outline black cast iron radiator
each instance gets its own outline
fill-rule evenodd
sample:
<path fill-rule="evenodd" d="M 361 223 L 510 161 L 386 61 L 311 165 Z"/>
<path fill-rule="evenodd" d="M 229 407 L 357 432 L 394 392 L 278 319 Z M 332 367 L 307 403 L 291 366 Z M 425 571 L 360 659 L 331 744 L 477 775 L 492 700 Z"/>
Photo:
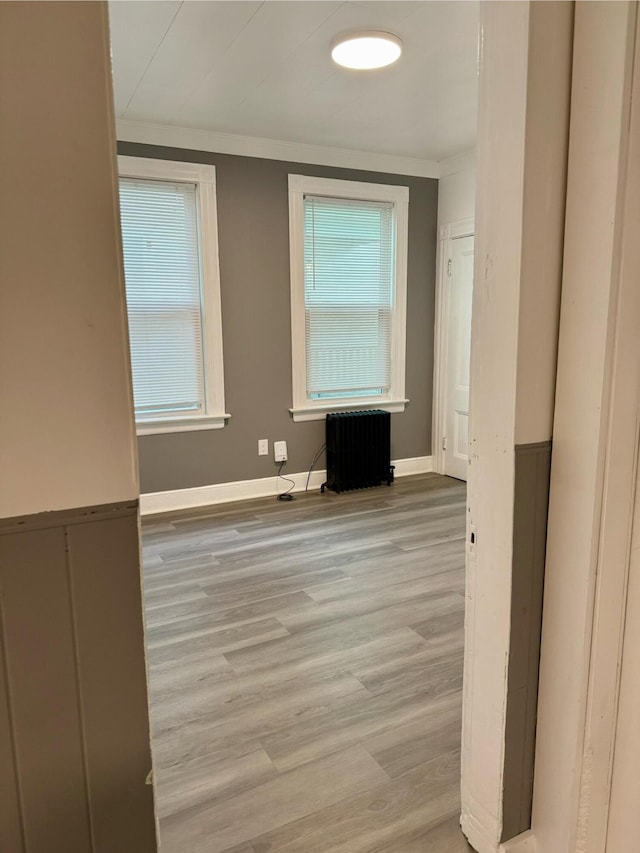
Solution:
<path fill-rule="evenodd" d="M 380 410 L 330 413 L 326 418 L 326 444 L 327 482 L 320 488 L 323 493 L 326 487 L 336 492 L 377 486 L 383 483 L 390 485 L 393 481 L 393 467 L 390 463 L 390 413 Z"/>

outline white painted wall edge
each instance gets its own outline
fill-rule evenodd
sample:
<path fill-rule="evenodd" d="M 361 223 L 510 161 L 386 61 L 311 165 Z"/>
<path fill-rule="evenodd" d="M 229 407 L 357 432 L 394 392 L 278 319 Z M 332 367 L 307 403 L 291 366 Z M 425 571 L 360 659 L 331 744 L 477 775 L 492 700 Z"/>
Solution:
<path fill-rule="evenodd" d="M 500 845 L 499 853 L 535 853 L 536 848 L 534 836 L 531 831 L 528 831 Z"/>
<path fill-rule="evenodd" d="M 116 125 L 117 139 L 121 141 L 236 155 L 354 169 L 428 178 L 440 178 L 442 168 L 455 171 L 461 170 L 456 165 L 457 159 L 468 157 L 467 152 L 449 160 L 438 161 L 356 150 L 337 148 L 256 137 L 244 136 L 170 125 L 163 125 L 123 120 L 117 120 Z"/>
<path fill-rule="evenodd" d="M 461 821 L 461 828 L 464 834 L 477 853 L 535 853 L 536 849 L 534 836 L 531 829 L 507 841 L 501 843 L 496 841 L 493 832 L 498 830 L 497 822 L 490 819 L 484 820 L 478 820 L 474 814 L 467 812 L 462 814 Z"/>
<path fill-rule="evenodd" d="M 461 830 L 476 853 L 503 853 L 499 840 L 500 830 L 497 818 L 487 812 L 483 805 L 474 798 L 472 793 L 466 792 L 466 796 L 463 788 L 462 814 L 460 820 Z"/>
<path fill-rule="evenodd" d="M 472 148 L 454 156 L 448 158 L 444 160 L 438 161 L 439 169 L 439 173 L 438 177 L 442 178 L 460 172 L 468 170 L 475 170 L 476 162 L 476 149 Z"/>
<path fill-rule="evenodd" d="M 273 476 L 264 478 L 224 483 L 184 489 L 144 494 L 140 495 L 140 510 L 142 516 L 175 511 L 261 497 L 274 496 L 281 492 L 286 492 L 290 485 L 285 479 Z M 432 456 L 425 456 L 394 460 L 391 464 L 395 466 L 395 477 L 432 472 Z M 293 492 L 305 491 L 308 471 L 289 474 L 285 472 L 282 476 L 294 481 Z M 317 490 L 326 480 L 326 470 L 312 471 L 309 483 L 309 490 Z"/>

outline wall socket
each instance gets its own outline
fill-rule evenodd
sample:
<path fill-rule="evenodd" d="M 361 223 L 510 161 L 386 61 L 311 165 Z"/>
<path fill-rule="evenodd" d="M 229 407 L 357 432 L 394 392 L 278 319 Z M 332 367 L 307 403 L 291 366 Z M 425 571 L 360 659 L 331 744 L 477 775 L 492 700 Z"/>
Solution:
<path fill-rule="evenodd" d="M 275 462 L 284 462 L 288 460 L 287 451 L 287 446 L 286 441 L 275 441 L 273 446 L 274 448 L 274 456 Z"/>
<path fill-rule="evenodd" d="M 258 456 L 264 456 L 269 454 L 269 443 L 268 439 L 259 439 L 258 442 Z"/>

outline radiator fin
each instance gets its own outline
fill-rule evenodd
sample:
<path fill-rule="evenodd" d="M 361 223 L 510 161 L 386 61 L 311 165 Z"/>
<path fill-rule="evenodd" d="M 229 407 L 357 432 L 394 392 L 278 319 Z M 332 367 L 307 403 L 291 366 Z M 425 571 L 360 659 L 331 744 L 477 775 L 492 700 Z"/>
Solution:
<path fill-rule="evenodd" d="M 389 486 L 393 480 L 393 469 L 390 462 L 390 414 L 382 410 L 329 413 L 326 418 L 326 442 L 327 482 L 323 485 L 322 492 L 326 487 L 336 492 L 372 487 L 385 483 Z"/>

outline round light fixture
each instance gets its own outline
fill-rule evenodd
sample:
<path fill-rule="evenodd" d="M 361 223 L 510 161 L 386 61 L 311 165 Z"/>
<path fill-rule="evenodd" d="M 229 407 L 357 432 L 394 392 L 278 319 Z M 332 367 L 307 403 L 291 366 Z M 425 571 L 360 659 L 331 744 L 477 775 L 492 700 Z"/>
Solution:
<path fill-rule="evenodd" d="M 333 42 L 331 50 L 332 59 L 338 64 L 345 67 L 359 70 L 380 68 L 392 64 L 400 57 L 402 50 L 402 41 L 396 36 L 387 32 L 377 31 L 362 31 L 341 36 Z"/>

